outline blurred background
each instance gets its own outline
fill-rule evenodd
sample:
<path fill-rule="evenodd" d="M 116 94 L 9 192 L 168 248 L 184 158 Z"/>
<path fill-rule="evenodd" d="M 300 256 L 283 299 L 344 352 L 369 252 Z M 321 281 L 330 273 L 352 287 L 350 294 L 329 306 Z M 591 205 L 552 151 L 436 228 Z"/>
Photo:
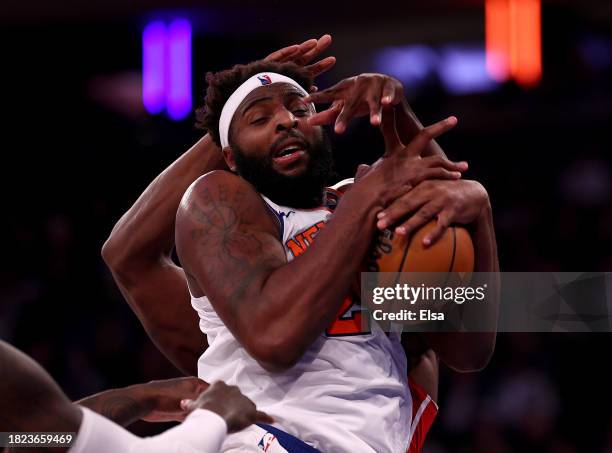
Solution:
<path fill-rule="evenodd" d="M 459 118 L 459 126 L 440 140 L 450 157 L 470 162 L 469 177 L 483 182 L 492 199 L 502 271 L 612 271 L 612 162 L 609 141 L 612 113 L 612 2 L 589 0 L 431 0 L 424 2 L 314 2 L 309 3 L 167 0 L 84 2 L 76 1 L 4 0 L 0 14 L 2 129 L 3 256 L 0 280 L 0 337 L 22 349 L 46 367 L 72 399 L 105 389 L 179 374 L 152 345 L 115 286 L 100 256 L 101 246 L 118 219 L 150 181 L 202 135 L 194 127 L 193 109 L 203 103 L 205 73 L 260 58 L 278 48 L 329 32 L 335 41 L 328 53 L 339 58 L 336 67 L 316 81 L 320 88 L 361 72 L 385 72 L 401 79 L 412 107 L 425 124 L 452 114 Z M 493 361 L 482 373 L 463 375 L 444 370 L 441 377 L 440 414 L 427 440 L 426 452 L 612 452 L 612 372 L 610 368 L 611 334 L 500 334 Z M 351 177 L 358 163 L 370 163 L 383 148 L 377 130 L 357 121 L 343 137 L 333 137 L 339 174 Z M 138 423 L 133 430 L 150 434 L 161 427 Z M 169 72 L 162 52 L 170 47 L 173 71 Z"/>

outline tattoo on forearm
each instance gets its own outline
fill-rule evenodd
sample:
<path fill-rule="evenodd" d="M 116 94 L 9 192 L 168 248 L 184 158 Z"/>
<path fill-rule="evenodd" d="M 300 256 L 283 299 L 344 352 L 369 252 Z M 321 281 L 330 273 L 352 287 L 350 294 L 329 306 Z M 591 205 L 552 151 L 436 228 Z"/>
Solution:
<path fill-rule="evenodd" d="M 135 399 L 127 396 L 119 395 L 104 398 L 100 403 L 99 408 L 96 409 L 92 408 L 105 417 L 123 426 L 128 425 L 138 420 L 145 415 L 145 408 L 143 404 Z"/>

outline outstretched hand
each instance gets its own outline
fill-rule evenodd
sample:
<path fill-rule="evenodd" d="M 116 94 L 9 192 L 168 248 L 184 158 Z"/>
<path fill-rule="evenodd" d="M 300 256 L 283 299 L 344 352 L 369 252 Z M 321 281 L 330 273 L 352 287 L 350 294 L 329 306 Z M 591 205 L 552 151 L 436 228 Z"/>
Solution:
<path fill-rule="evenodd" d="M 309 64 L 323 53 L 332 43 L 331 35 L 327 34 L 318 39 L 310 39 L 302 43 L 285 47 L 269 54 L 264 60 L 279 62 L 279 63 L 292 62 L 307 69 L 314 78 L 330 69 L 336 64 L 336 58 L 332 56 L 327 57 L 313 63 Z M 312 86 L 311 91 L 316 91 L 316 87 Z"/>
<path fill-rule="evenodd" d="M 185 400 L 181 401 L 181 406 L 185 411 L 190 412 L 199 408 L 209 410 L 214 412 L 221 416 L 226 422 L 228 427 L 228 434 L 239 431 L 254 423 L 260 422 L 265 423 L 273 423 L 274 419 L 264 412 L 258 411 L 255 405 L 251 400 L 241 393 L 238 387 L 234 386 L 229 386 L 220 380 L 211 385 L 208 389 L 200 394 L 196 400 Z"/>
<path fill-rule="evenodd" d="M 312 93 L 305 100 L 306 102 L 323 103 L 331 103 L 331 107 L 316 114 L 308 119 L 310 125 L 327 125 L 335 123 L 334 131 L 339 134 L 344 132 L 349 121 L 354 118 L 369 115 L 371 124 L 377 126 L 381 124 L 383 112 L 383 108 L 387 108 L 399 104 L 405 98 L 402 84 L 392 77 L 381 74 L 368 73 L 344 79 L 333 86 L 324 90 Z"/>

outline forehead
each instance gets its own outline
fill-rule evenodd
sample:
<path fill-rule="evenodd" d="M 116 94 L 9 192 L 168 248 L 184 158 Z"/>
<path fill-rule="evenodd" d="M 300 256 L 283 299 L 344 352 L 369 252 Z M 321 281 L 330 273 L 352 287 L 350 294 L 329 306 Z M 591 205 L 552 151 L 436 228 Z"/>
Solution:
<path fill-rule="evenodd" d="M 255 103 L 259 100 L 271 99 L 274 100 L 283 100 L 287 98 L 296 96 L 303 97 L 305 94 L 289 83 L 281 82 L 271 84 L 259 87 L 248 94 L 238 107 L 238 112 L 242 113 L 246 109 Z"/>

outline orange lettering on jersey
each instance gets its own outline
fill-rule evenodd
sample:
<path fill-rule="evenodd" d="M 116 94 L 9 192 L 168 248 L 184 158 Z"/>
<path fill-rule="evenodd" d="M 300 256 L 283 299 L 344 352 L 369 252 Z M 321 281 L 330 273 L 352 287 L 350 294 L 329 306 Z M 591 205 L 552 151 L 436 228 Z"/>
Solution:
<path fill-rule="evenodd" d="M 318 233 L 325 225 L 325 221 L 320 221 L 299 233 L 286 241 L 286 247 L 290 250 L 294 257 L 301 255 L 312 243 L 314 239 Z"/>
<path fill-rule="evenodd" d="M 301 255 L 306 249 L 308 245 L 304 241 L 303 236 L 301 233 L 286 241 L 286 245 L 292 253 L 294 257 Z"/>

